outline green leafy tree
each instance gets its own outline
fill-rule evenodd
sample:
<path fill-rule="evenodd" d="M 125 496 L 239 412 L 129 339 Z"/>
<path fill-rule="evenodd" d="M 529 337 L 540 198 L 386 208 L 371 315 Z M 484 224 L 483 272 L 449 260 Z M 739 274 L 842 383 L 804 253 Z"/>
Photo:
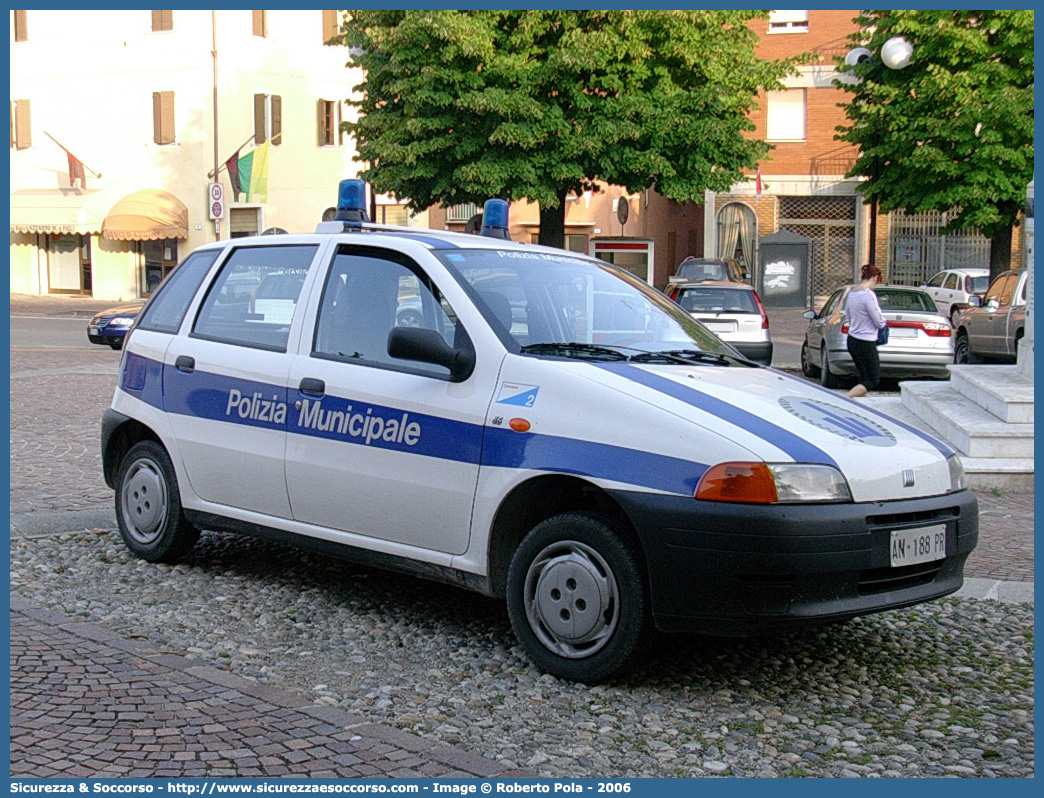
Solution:
<path fill-rule="evenodd" d="M 349 66 L 362 67 L 366 80 L 356 88 L 358 119 L 345 125 L 356 140 L 358 159 L 368 166 L 361 174 L 378 190 L 407 200 L 414 210 L 499 197 L 540 203 L 540 243 L 563 246 L 566 194 L 597 189 L 596 179 L 636 192 L 650 187 L 679 201 L 702 200 L 704 190 L 725 191 L 769 152 L 766 143 L 751 138 L 748 114 L 755 106 L 759 88 L 775 88 L 790 69 L 789 63 L 762 61 L 753 55 L 757 39 L 746 23 L 764 13 L 747 11 L 561 11 L 537 10 L 462 11 L 444 10 L 390 11 L 347 11 L 343 41 L 353 49 Z"/>
<path fill-rule="evenodd" d="M 861 189 L 885 212 L 901 209 L 909 213 L 958 210 L 945 229 L 977 228 L 991 241 L 990 276 L 1009 268 L 1013 232 L 1034 171 L 1034 11 L 893 10 L 864 12 L 858 19 L 864 31 L 860 42 L 875 55 L 846 70 L 862 81 L 845 84 L 854 95 L 846 110 L 850 124 L 838 128 L 840 139 L 859 145 L 859 156 L 848 176 L 869 177 Z M 877 55 L 886 41 L 900 35 L 914 47 L 911 62 L 903 69 L 888 69 Z"/>

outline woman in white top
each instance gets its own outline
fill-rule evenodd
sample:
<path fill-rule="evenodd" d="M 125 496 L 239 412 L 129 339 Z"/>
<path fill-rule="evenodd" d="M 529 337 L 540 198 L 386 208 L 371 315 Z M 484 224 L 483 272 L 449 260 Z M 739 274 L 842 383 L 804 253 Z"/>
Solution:
<path fill-rule="evenodd" d="M 881 271 L 874 264 L 865 264 L 861 270 L 861 282 L 853 287 L 849 294 L 846 308 L 848 320 L 847 348 L 852 358 L 860 380 L 847 394 L 851 398 L 864 396 L 880 383 L 880 363 L 877 347 L 878 331 L 888 325 L 880 309 L 876 293 L 872 290 L 881 279 Z"/>

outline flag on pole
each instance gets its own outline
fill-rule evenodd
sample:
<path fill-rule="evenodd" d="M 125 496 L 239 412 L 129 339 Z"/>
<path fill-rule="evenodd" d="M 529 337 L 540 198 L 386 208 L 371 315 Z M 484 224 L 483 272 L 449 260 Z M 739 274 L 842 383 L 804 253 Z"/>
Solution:
<path fill-rule="evenodd" d="M 755 180 L 755 193 L 756 203 L 760 202 L 760 198 L 762 191 L 762 178 L 761 171 L 759 166 L 756 173 Z"/>
<path fill-rule="evenodd" d="M 239 196 L 242 190 L 240 181 L 238 163 L 240 155 L 240 150 L 238 150 L 224 164 L 229 176 L 232 195 L 235 201 L 239 201 Z"/>
<path fill-rule="evenodd" d="M 265 143 L 238 159 L 237 166 L 238 177 L 242 192 L 249 202 L 251 195 L 258 195 L 262 203 L 267 202 L 268 177 L 269 141 Z"/>
<path fill-rule="evenodd" d="M 79 187 L 86 190 L 85 169 L 84 164 L 70 152 L 66 151 L 68 164 L 69 176 L 69 183 L 70 187 L 74 187 L 78 178 L 80 182 Z"/>

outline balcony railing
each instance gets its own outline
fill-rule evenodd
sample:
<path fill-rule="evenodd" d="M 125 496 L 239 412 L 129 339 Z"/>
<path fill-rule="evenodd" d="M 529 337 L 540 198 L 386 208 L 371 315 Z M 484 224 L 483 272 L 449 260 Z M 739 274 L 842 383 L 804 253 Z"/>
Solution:
<path fill-rule="evenodd" d="M 447 207 L 447 222 L 466 222 L 479 211 L 476 203 L 464 203 Z"/>

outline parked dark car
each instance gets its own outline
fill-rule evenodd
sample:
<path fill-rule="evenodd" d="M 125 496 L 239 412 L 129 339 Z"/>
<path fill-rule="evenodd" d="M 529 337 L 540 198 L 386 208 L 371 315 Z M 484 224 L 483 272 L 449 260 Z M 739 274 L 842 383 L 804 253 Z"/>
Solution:
<path fill-rule="evenodd" d="M 679 264 L 674 274 L 670 279 L 670 283 L 687 282 L 722 281 L 749 283 L 751 278 L 745 269 L 738 261 L 732 258 L 707 258 L 687 257 Z"/>
<path fill-rule="evenodd" d="M 107 309 L 96 314 L 90 321 L 87 328 L 88 339 L 92 344 L 106 345 L 115 350 L 121 350 L 126 335 L 144 305 L 144 301 L 138 303 Z"/>
<path fill-rule="evenodd" d="M 959 364 L 980 362 L 985 359 L 1012 362 L 1016 360 L 1019 341 L 1024 336 L 1026 305 L 1027 273 L 1025 269 L 1003 272 L 990 285 L 984 296 L 969 296 L 969 307 L 959 312 L 954 319 L 955 336 L 954 353 L 954 362 Z"/>

